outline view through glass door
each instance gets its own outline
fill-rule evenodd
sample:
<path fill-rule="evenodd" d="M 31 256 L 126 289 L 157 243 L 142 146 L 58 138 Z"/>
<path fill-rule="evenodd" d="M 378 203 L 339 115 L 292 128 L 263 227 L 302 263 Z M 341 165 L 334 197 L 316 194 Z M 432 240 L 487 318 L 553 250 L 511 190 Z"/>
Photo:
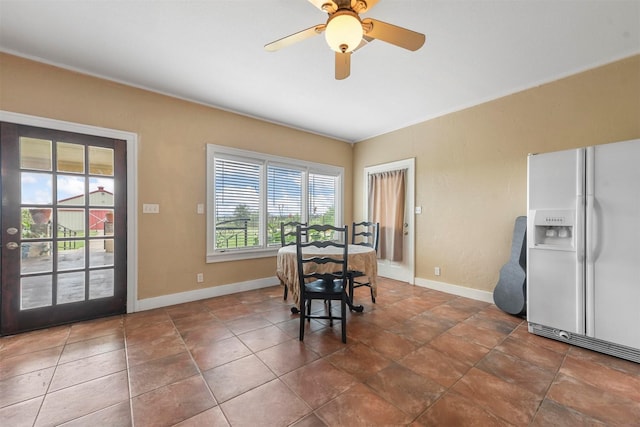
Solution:
<path fill-rule="evenodd" d="M 65 323 L 126 312 L 126 141 L 6 123 L 0 123 L 0 159 L 2 170 L 2 197 L 1 302 L 0 333 L 4 335 Z"/>

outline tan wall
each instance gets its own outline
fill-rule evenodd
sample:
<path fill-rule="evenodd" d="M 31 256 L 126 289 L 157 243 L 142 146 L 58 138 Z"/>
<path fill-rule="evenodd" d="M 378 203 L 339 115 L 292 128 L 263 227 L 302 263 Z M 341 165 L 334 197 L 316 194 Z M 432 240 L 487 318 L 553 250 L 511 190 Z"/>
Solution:
<path fill-rule="evenodd" d="M 350 144 L 275 125 L 200 105 L 183 101 L 0 53 L 0 110 L 132 132 L 139 136 L 138 168 L 139 222 L 138 298 L 142 299 L 203 288 L 195 282 L 196 273 L 204 272 L 206 286 L 215 286 L 275 276 L 275 258 L 210 264 L 205 263 L 206 239 L 206 216 L 196 214 L 196 204 L 205 202 L 206 172 L 205 144 L 210 143 L 345 167 L 345 220 L 351 219 L 352 181 L 352 148 Z M 142 203 L 160 203 L 160 215 L 141 214 Z"/>
<path fill-rule="evenodd" d="M 455 113 L 431 120 L 356 144 L 354 151 L 354 218 L 363 217 L 362 198 L 363 192 L 362 171 L 364 167 L 414 157 L 416 161 L 416 206 L 423 206 L 423 213 L 416 216 L 416 277 L 488 291 L 492 291 L 498 279 L 501 266 L 509 259 L 514 219 L 520 215 L 526 215 L 526 169 L 528 153 L 553 151 L 631 139 L 640 138 L 640 56 L 636 56 Z M 434 277 L 434 266 L 441 266 L 442 276 Z"/>

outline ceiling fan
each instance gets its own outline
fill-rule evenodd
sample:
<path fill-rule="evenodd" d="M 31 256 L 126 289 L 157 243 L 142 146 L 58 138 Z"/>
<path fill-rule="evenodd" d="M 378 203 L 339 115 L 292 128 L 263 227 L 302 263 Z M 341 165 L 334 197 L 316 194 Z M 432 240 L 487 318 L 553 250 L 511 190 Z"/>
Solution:
<path fill-rule="evenodd" d="M 425 43 L 425 35 L 420 33 L 370 18 L 361 19 L 359 14 L 370 10 L 380 0 L 308 0 L 315 6 L 329 15 L 327 23 L 317 25 L 264 45 L 266 51 L 275 51 L 324 32 L 328 44 L 335 52 L 335 78 L 339 80 L 344 79 L 350 75 L 350 68 L 351 54 L 371 41 L 377 39 L 413 51 L 418 50 Z"/>

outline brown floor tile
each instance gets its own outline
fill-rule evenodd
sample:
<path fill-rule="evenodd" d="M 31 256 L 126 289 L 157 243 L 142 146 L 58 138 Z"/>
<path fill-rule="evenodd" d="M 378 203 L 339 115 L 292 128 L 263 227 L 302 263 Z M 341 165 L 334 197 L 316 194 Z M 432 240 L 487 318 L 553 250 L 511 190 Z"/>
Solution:
<path fill-rule="evenodd" d="M 249 355 L 252 353 L 238 338 L 234 337 L 215 341 L 190 349 L 192 356 L 202 372 L 215 367 Z"/>
<path fill-rule="evenodd" d="M 564 359 L 564 354 L 559 353 L 544 347 L 537 346 L 525 340 L 510 336 L 494 348 L 506 354 L 514 356 L 551 372 L 555 373 L 561 365 Z"/>
<path fill-rule="evenodd" d="M 416 374 L 407 368 L 394 363 L 371 377 L 367 379 L 365 383 L 379 395 L 409 415 L 415 417 L 432 404 L 446 391 L 446 388 L 429 379 Z"/>
<path fill-rule="evenodd" d="M 248 356 L 209 370 L 203 373 L 205 379 L 212 391 L 217 402 L 222 403 L 245 392 L 270 381 L 276 378 L 272 371 L 255 355 Z"/>
<path fill-rule="evenodd" d="M 537 412 L 531 426 L 534 427 L 558 426 L 567 427 L 604 427 L 606 424 L 573 410 L 559 404 L 553 400 L 545 399 Z"/>
<path fill-rule="evenodd" d="M 415 350 L 417 346 L 416 343 L 400 335 L 389 331 L 384 330 L 374 336 L 370 336 L 361 338 L 360 341 L 368 346 L 369 346 L 385 357 L 392 360 L 398 360 Z"/>
<path fill-rule="evenodd" d="M 421 344 L 426 343 L 437 337 L 451 328 L 456 325 L 456 322 L 440 317 L 430 312 L 425 312 L 421 314 L 413 317 L 398 327 L 391 328 L 390 330 Z"/>
<path fill-rule="evenodd" d="M 324 360 L 318 360 L 285 375 L 281 377 L 282 381 L 286 384 L 298 395 L 314 409 L 319 407 L 346 390 L 353 385 L 356 381 L 354 377 L 335 367 Z"/>
<path fill-rule="evenodd" d="M 640 364 L 530 334 L 525 319 L 507 314 L 494 305 L 379 277 L 377 302 L 372 304 L 367 288 L 356 289 L 356 301 L 364 306 L 364 313 L 347 312 L 347 345 L 341 342 L 340 322 L 329 328 L 327 321 L 314 320 L 305 324 L 305 341 L 298 341 L 299 317 L 290 313 L 292 302 L 283 300 L 281 285 L 136 313 L 83 322 L 0 338 L 0 425 L 12 427 L 50 425 L 77 426 L 218 426 L 271 425 L 317 427 L 338 425 L 481 426 L 499 425 L 570 426 L 635 425 L 640 416 Z M 314 304 L 315 312 L 326 309 L 321 301 Z"/>
<path fill-rule="evenodd" d="M 292 339 L 282 343 L 256 353 L 256 354 L 275 374 L 279 376 L 296 369 L 318 359 L 319 355 L 314 352 L 297 339 Z"/>
<path fill-rule="evenodd" d="M 375 350 L 361 343 L 356 343 L 340 350 L 324 358 L 324 359 L 332 364 L 336 367 L 352 375 L 361 381 L 363 381 L 383 369 L 391 363 L 391 360 L 386 358 Z"/>
<path fill-rule="evenodd" d="M 640 405 L 636 402 L 627 398 L 622 398 L 618 396 L 596 388 L 584 382 L 563 374 L 559 374 L 546 396 L 556 402 L 583 414 L 608 424 L 615 425 L 633 425 L 638 420 L 640 420 Z"/>
<path fill-rule="evenodd" d="M 219 406 L 216 406 L 177 424 L 175 424 L 175 427 L 226 427 L 230 426 L 227 420 Z"/>
<path fill-rule="evenodd" d="M 316 413 L 327 425 L 338 426 L 355 426 L 359 425 L 364 426 L 395 426 L 406 425 L 411 421 L 411 417 L 383 399 L 368 387 L 360 383 L 358 383 L 316 411 Z"/>
<path fill-rule="evenodd" d="M 131 415 L 131 409 L 130 402 L 129 400 L 119 403 L 68 422 L 61 425 L 61 427 L 76 427 L 95 426 L 126 427 L 133 426 Z"/>
<path fill-rule="evenodd" d="M 473 400 L 495 415 L 516 425 L 525 425 L 531 421 L 542 398 L 519 386 L 509 383 L 476 368 L 473 368 L 450 389 Z"/>
<path fill-rule="evenodd" d="M 122 316 L 119 315 L 85 322 L 82 322 L 71 325 L 67 343 L 72 343 L 89 339 L 95 338 L 106 335 L 120 334 L 124 327 L 124 321 Z"/>
<path fill-rule="evenodd" d="M 259 315 L 251 315 L 253 316 L 248 316 L 238 319 L 226 322 L 226 327 L 230 329 L 233 333 L 237 335 L 263 328 L 274 325 L 270 321 Z"/>
<path fill-rule="evenodd" d="M 291 339 L 292 338 L 276 326 L 272 325 L 267 327 L 244 333 L 237 337 L 249 348 L 254 352 L 260 351 Z"/>
<path fill-rule="evenodd" d="M 158 359 L 138 365 L 130 368 L 129 373 L 131 388 L 131 396 L 133 397 L 192 376 L 197 374 L 198 370 L 188 352 L 184 352 L 171 356 L 162 359 Z"/>
<path fill-rule="evenodd" d="M 55 367 L 48 368 L 11 377 L 4 380 L 0 381 L 0 408 L 40 396 L 45 394 L 55 370 Z"/>
<path fill-rule="evenodd" d="M 126 331 L 129 332 L 139 328 L 147 328 L 153 326 L 154 324 L 171 321 L 171 317 L 166 312 L 164 308 L 157 309 L 149 310 L 128 314 L 124 316 L 124 323 Z"/>
<path fill-rule="evenodd" d="M 554 378 L 555 374 L 549 371 L 544 370 L 532 364 L 515 357 L 496 350 L 493 350 L 476 365 L 476 367 L 505 381 L 522 387 L 541 397 L 546 393 Z"/>
<path fill-rule="evenodd" d="M 111 406 L 124 401 L 128 401 L 129 397 L 127 378 L 127 373 L 123 371 L 57 391 L 46 395 L 37 419 L 34 426 L 54 426 Z"/>
<path fill-rule="evenodd" d="M 135 427 L 154 427 L 171 426 L 194 416 L 214 407 L 216 403 L 202 377 L 198 376 L 193 376 L 146 393 L 133 398 L 131 402 Z"/>
<path fill-rule="evenodd" d="M 291 427 L 325 427 L 326 425 L 324 422 L 313 413 L 308 415 L 299 421 L 291 425 Z"/>
<path fill-rule="evenodd" d="M 33 426 L 41 405 L 44 398 L 44 395 L 38 397 L 17 403 L 13 405 L 0 408 L 0 419 L 3 425 L 15 427 L 29 427 Z"/>
<path fill-rule="evenodd" d="M 579 359 L 587 360 L 600 365 L 611 368 L 623 373 L 638 377 L 640 377 L 640 363 L 636 363 L 623 359 L 579 347 L 572 346 L 568 353 L 571 357 Z"/>
<path fill-rule="evenodd" d="M 63 326 L 20 334 L 7 337 L 0 337 L 0 357 L 9 357 L 47 349 L 54 347 L 62 346 L 66 343 L 70 330 L 70 326 Z"/>
<path fill-rule="evenodd" d="M 504 427 L 511 426 L 511 424 L 484 409 L 482 405 L 455 392 L 448 392 L 416 420 L 416 425 L 427 426 L 455 426 Z"/>
<path fill-rule="evenodd" d="M 177 332 L 172 321 L 170 319 L 165 321 L 157 322 L 149 324 L 143 327 L 134 329 L 126 328 L 126 340 L 127 346 L 133 346 L 154 341 L 160 338 L 167 337 L 176 336 Z"/>
<path fill-rule="evenodd" d="M 187 315 L 177 318 L 173 318 L 174 325 L 179 332 L 179 333 L 184 334 L 189 331 L 193 329 L 201 328 L 209 324 L 213 324 L 222 323 L 209 311 L 199 311 L 188 316 Z"/>
<path fill-rule="evenodd" d="M 136 345 L 127 347 L 127 358 L 129 367 L 133 367 L 142 363 L 149 362 L 154 360 L 163 358 L 187 351 L 187 349 L 182 339 L 176 335 L 172 335 L 145 342 Z"/>
<path fill-rule="evenodd" d="M 590 385 L 606 392 L 636 401 L 640 408 L 640 376 L 628 375 L 615 369 L 604 366 L 585 359 L 575 358 L 569 355 L 565 360 L 560 370 L 560 373 L 576 378 L 580 379 Z"/>
<path fill-rule="evenodd" d="M 278 379 L 276 379 L 226 402 L 221 404 L 221 408 L 227 417 L 231 425 L 242 426 L 286 426 L 303 417 L 311 412 L 311 408 Z"/>
<path fill-rule="evenodd" d="M 448 331 L 429 342 L 428 346 L 432 347 L 454 359 L 470 366 L 475 364 L 489 352 L 489 348 L 475 343 L 468 340 L 452 334 Z"/>
<path fill-rule="evenodd" d="M 127 368 L 125 354 L 125 350 L 121 349 L 106 353 L 103 353 L 63 364 L 58 365 L 52 380 L 48 391 L 50 392 L 95 379 L 107 375 L 126 370 Z"/>
<path fill-rule="evenodd" d="M 19 375 L 51 367 L 56 365 L 64 347 L 60 346 L 37 351 L 5 357 L 0 354 L 0 381 L 13 376 Z"/>
<path fill-rule="evenodd" d="M 508 334 L 503 333 L 488 329 L 482 328 L 474 324 L 468 323 L 468 318 L 467 321 L 458 324 L 446 332 L 448 333 L 479 345 L 489 348 L 493 348 L 504 340 Z"/>
<path fill-rule="evenodd" d="M 470 365 L 454 359 L 443 353 L 435 349 L 428 346 L 422 346 L 399 361 L 400 364 L 417 373 L 436 382 L 445 387 L 450 387 L 460 379 L 469 369 Z"/>
<path fill-rule="evenodd" d="M 226 339 L 234 336 L 232 332 L 221 322 L 217 320 L 210 320 L 202 323 L 200 327 L 194 327 L 182 333 L 182 338 L 187 346 L 187 347 L 191 349 L 202 346 L 206 346 L 215 341 Z"/>
<path fill-rule="evenodd" d="M 123 334 L 121 333 L 112 334 L 99 337 L 66 345 L 62 353 L 58 363 L 62 364 L 83 358 L 92 356 L 121 349 L 125 347 Z"/>

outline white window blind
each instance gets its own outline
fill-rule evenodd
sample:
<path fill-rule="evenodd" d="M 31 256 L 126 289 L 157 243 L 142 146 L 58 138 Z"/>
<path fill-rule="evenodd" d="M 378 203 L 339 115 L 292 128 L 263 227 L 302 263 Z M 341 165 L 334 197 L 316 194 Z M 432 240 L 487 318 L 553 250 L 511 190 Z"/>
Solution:
<path fill-rule="evenodd" d="M 280 245 L 280 223 L 292 221 L 306 222 L 312 224 L 323 224 L 342 225 L 342 186 L 343 168 L 214 145 L 207 145 L 207 261 L 213 262 L 261 257 L 274 256 Z"/>
<path fill-rule="evenodd" d="M 249 162 L 219 158 L 215 158 L 215 165 L 215 237 L 215 250 L 222 250 L 244 248 L 259 246 L 260 191 L 261 179 L 261 165 Z"/>
<path fill-rule="evenodd" d="M 298 169 L 294 169 L 281 166 L 269 165 L 267 171 L 267 199 L 268 221 L 268 245 L 278 245 L 281 243 L 280 234 L 280 223 L 293 221 L 302 222 L 303 214 L 303 195 L 302 186 L 304 178 L 303 171 Z"/>

